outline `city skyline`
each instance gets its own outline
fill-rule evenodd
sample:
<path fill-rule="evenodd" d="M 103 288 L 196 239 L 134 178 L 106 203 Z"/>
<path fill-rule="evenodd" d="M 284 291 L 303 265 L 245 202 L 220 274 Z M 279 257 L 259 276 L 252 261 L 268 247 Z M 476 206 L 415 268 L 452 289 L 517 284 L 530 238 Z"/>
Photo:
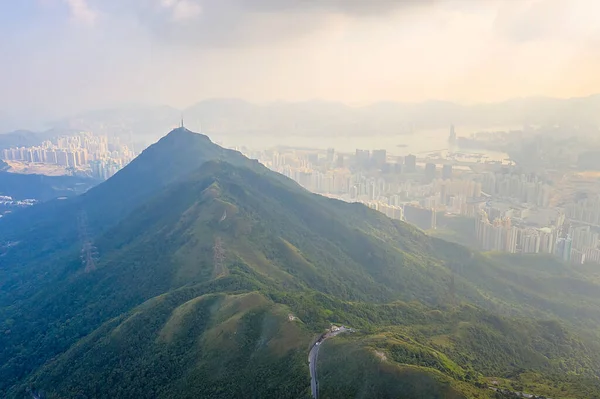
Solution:
<path fill-rule="evenodd" d="M 0 398 L 263 398 L 296 399 L 355 398 L 600 399 L 600 43 L 600 0 L 0 0 L 0 239 Z"/>
<path fill-rule="evenodd" d="M 49 173 L 40 165 L 55 165 L 60 168 L 64 168 L 64 173 L 70 173 L 78 175 L 85 175 L 89 174 L 93 177 L 105 180 L 109 178 L 135 158 L 135 153 L 125 144 L 121 143 L 118 138 L 92 134 L 88 132 L 83 132 L 72 136 L 59 136 L 45 141 L 38 146 L 25 147 L 21 146 L 6 148 L 0 151 L 0 160 L 8 162 L 10 167 L 9 171 L 15 168 L 17 173 L 22 169 L 28 169 L 28 165 L 32 164 L 38 166 L 33 169 L 33 173 Z"/>
<path fill-rule="evenodd" d="M 600 264 L 600 194 L 557 206 L 557 199 L 566 195 L 573 187 L 556 185 L 546 173 L 523 172 L 518 165 L 489 160 L 484 162 L 476 158 L 470 161 L 442 158 L 436 152 L 419 156 L 408 154 L 404 156 L 391 155 L 384 150 L 355 149 L 354 153 L 338 152 L 333 148 L 322 150 L 289 147 L 258 150 L 242 149 L 247 156 L 258 160 L 269 168 L 290 178 L 308 190 L 334 199 L 361 203 L 391 218 L 407 222 L 434 235 L 441 221 L 443 230 L 448 228 L 443 224 L 455 218 L 467 221 L 461 229 L 451 233 L 462 237 L 461 242 L 479 250 L 515 254 L 543 254 L 552 255 L 572 265 L 580 265 L 586 262 Z M 456 130 L 452 125 L 449 129 L 448 144 L 452 147 L 456 145 Z M 493 141 L 495 135 L 485 136 Z"/>
<path fill-rule="evenodd" d="M 512 161 L 489 159 L 482 154 L 459 148 L 460 143 L 470 145 L 470 141 L 465 142 L 457 136 L 455 126 L 448 127 L 447 149 L 399 156 L 384 149 L 357 149 L 353 152 L 336 151 L 335 147 L 324 150 L 291 147 L 285 148 L 242 149 L 249 157 L 257 159 L 268 167 L 294 180 L 308 190 L 344 201 L 361 203 L 391 218 L 408 222 L 424 230 L 432 232 L 438 228 L 438 220 L 457 216 L 471 220 L 478 249 L 511 253 L 532 253 L 551 254 L 573 264 L 588 262 L 600 263 L 600 236 L 594 229 L 600 226 L 600 200 L 593 196 L 565 203 L 557 208 L 555 200 L 566 192 L 554 184 L 547 173 L 524 172 Z M 69 170 L 87 173 L 106 180 L 132 160 L 135 155 L 117 138 L 83 132 L 73 136 L 60 136 L 32 147 L 13 147 L 2 150 L 0 158 L 10 162 L 11 167 L 20 164 L 55 164 Z M 498 140 L 522 140 L 522 131 L 479 133 L 471 138 L 484 147 L 497 145 Z M 178 129 L 185 130 L 184 119 L 180 117 Z M 570 153 L 562 154 L 574 160 L 578 152 Z M 551 143 L 547 143 L 544 151 L 553 151 Z"/>

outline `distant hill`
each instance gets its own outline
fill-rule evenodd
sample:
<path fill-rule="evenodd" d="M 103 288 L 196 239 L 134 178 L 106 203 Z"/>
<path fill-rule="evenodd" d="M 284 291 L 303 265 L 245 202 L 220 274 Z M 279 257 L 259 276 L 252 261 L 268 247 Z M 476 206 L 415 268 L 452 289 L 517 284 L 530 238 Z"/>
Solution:
<path fill-rule="evenodd" d="M 237 99 L 211 99 L 201 101 L 183 110 L 178 110 L 165 106 L 143 106 L 118 108 L 83 113 L 56 123 L 56 127 L 89 130 L 99 133 L 117 134 L 128 137 L 130 133 L 137 138 L 155 139 L 161 136 L 164 131 L 178 125 L 181 115 L 185 116 L 186 127 L 209 134 L 230 135 L 252 134 L 278 135 L 284 132 L 288 135 L 311 136 L 394 135 L 403 134 L 413 130 L 432 129 L 447 129 L 452 124 L 459 126 L 481 127 L 537 125 L 596 126 L 600 123 L 598 111 L 600 104 L 600 95 L 579 98 L 564 99 L 542 98 L 520 98 L 502 102 L 465 105 L 444 101 L 429 101 L 418 103 L 384 102 L 356 107 L 336 102 L 315 101 L 256 104 Z"/>
<path fill-rule="evenodd" d="M 318 363 L 322 398 L 353 397 L 462 398 L 497 397 L 486 385 L 498 379 L 503 389 L 521 390 L 532 389 L 551 397 L 573 398 L 590 397 L 599 390 L 595 375 L 600 375 L 600 346 L 595 331 L 600 324 L 600 286 L 595 278 L 546 259 L 492 258 L 428 236 L 406 224 L 392 220 L 360 204 L 350 204 L 312 194 L 290 180 L 235 152 L 215 145 L 207 137 L 178 128 L 152 146 L 112 178 L 82 195 L 65 201 L 53 201 L 0 219 L 0 359 L 0 397 L 21 398 L 28 387 L 47 392 L 50 398 L 85 397 L 104 398 L 155 397 L 160 398 L 311 397 L 307 356 L 310 345 L 332 322 L 352 326 L 357 332 L 325 341 Z M 92 241 L 93 255 L 81 258 L 83 248 Z"/>
<path fill-rule="evenodd" d="M 40 131 L 18 130 L 0 134 L 0 150 L 9 148 L 39 146 L 45 141 L 64 135 L 72 135 L 80 132 L 80 130 L 76 130 L 55 127 L 48 130 Z"/>
<path fill-rule="evenodd" d="M 0 135 L 0 150 L 9 148 L 18 147 L 27 147 L 39 145 L 45 140 L 51 138 L 49 133 L 44 133 L 34 132 L 23 130 L 19 130 L 17 131 L 1 134 Z"/>
<path fill-rule="evenodd" d="M 115 135 L 128 139 L 145 142 L 157 139 L 163 136 L 165 132 L 180 124 L 181 111 L 168 106 L 152 105 L 133 105 L 104 109 L 92 110 L 55 121 L 51 125 L 58 129 L 86 131 L 109 136 Z"/>
<path fill-rule="evenodd" d="M 183 111 L 187 120 L 195 127 L 194 123 L 202 123 L 203 130 L 209 133 L 216 132 L 232 133 L 257 131 L 276 134 L 282 132 L 289 134 L 341 136 L 358 135 L 396 135 L 404 133 L 409 129 L 426 129 L 447 128 L 451 125 L 491 127 L 499 126 L 548 125 L 564 124 L 569 125 L 598 125 L 600 121 L 597 111 L 600 107 L 600 94 L 591 97 L 566 99 L 534 98 L 513 99 L 506 102 L 469 105 L 464 105 L 443 101 L 429 101 L 418 103 L 387 102 L 358 107 L 353 107 L 334 102 L 311 101 L 295 103 L 283 102 L 257 105 L 237 100 L 208 100 L 200 102 Z"/>

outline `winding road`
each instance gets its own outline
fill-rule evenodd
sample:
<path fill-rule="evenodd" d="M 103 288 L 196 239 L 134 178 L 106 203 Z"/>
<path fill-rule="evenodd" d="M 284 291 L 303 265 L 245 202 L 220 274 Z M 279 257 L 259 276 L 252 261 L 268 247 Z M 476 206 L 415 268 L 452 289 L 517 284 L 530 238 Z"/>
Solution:
<path fill-rule="evenodd" d="M 318 399 L 318 390 L 317 367 L 317 363 L 318 355 L 320 348 L 322 344 L 325 340 L 336 336 L 341 333 L 346 332 L 353 332 L 354 330 L 343 326 L 335 331 L 331 331 L 326 333 L 322 335 L 312 347 L 309 352 L 308 360 L 311 379 L 311 390 L 313 398 Z"/>
<path fill-rule="evenodd" d="M 317 372 L 316 368 L 318 353 L 321 344 L 315 344 L 312 348 L 309 353 L 309 365 L 311 380 L 311 390 L 313 398 L 318 399 L 318 387 Z"/>

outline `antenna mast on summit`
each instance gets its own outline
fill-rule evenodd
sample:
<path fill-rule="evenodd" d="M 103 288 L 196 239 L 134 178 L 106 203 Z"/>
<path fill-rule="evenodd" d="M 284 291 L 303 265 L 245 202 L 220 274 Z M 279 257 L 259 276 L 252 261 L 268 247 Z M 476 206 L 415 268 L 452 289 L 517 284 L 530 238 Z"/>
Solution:
<path fill-rule="evenodd" d="M 181 120 L 181 126 L 179 127 L 183 128 L 185 127 L 184 124 L 184 120 L 183 115 L 182 113 Z"/>

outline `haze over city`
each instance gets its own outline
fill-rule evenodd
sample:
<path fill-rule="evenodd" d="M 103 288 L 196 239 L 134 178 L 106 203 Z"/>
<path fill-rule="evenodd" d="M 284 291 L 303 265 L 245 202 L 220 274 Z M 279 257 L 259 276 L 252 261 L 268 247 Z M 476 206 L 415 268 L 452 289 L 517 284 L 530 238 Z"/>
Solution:
<path fill-rule="evenodd" d="M 600 399 L 600 1 L 589 0 L 0 0 L 0 398 L 190 399 L 383 399 Z"/>
<path fill-rule="evenodd" d="M 0 102 L 1 117 L 25 124 L 28 118 L 43 121 L 87 110 L 133 103 L 163 104 L 183 108 L 205 98 L 241 98 L 254 102 L 321 100 L 339 101 L 351 105 L 390 101 L 417 102 L 433 99 L 470 103 L 500 101 L 516 97 L 543 96 L 566 98 L 600 93 L 600 54 L 599 47 L 600 5 L 592 0 L 471 1 L 467 0 L 396 1 L 392 0 L 353 1 L 185 0 L 28 0 L 4 2 L 0 6 L 0 47 L 7 60 L 0 65 L 0 74 L 12 77 L 4 80 Z"/>

